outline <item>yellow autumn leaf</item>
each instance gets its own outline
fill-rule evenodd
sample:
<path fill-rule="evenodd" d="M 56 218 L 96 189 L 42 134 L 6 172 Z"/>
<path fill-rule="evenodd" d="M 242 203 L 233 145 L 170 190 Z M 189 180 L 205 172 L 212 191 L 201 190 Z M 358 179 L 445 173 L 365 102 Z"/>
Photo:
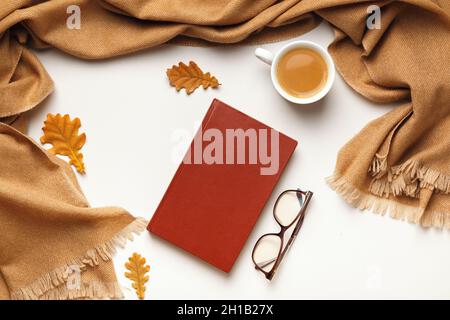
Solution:
<path fill-rule="evenodd" d="M 40 139 L 41 143 L 44 144 L 48 143 L 54 145 L 48 151 L 54 154 L 57 154 L 69 157 L 70 161 L 69 163 L 75 167 L 79 173 L 85 173 L 85 168 L 83 160 L 83 155 L 80 151 L 86 141 L 86 136 L 83 132 L 80 136 L 79 131 L 81 124 L 79 117 L 71 120 L 69 115 L 62 116 L 61 114 L 54 115 L 49 113 L 42 129 L 44 134 Z"/>
<path fill-rule="evenodd" d="M 179 62 L 178 66 L 174 65 L 169 69 L 167 69 L 166 73 L 169 79 L 171 85 L 175 87 L 179 92 L 183 87 L 188 95 L 195 91 L 198 87 L 203 86 L 204 89 L 207 89 L 208 87 L 217 88 L 220 84 L 217 79 L 208 72 L 204 73 L 198 66 L 194 61 L 190 61 L 188 66 L 182 62 Z"/>
<path fill-rule="evenodd" d="M 135 253 L 128 259 L 128 261 L 125 265 L 126 269 L 130 271 L 125 273 L 125 276 L 133 282 L 132 287 L 134 288 L 139 299 L 143 300 L 145 296 L 146 286 L 145 286 L 149 279 L 149 277 L 147 274 L 150 270 L 150 266 L 146 265 L 146 259 L 139 254 Z"/>

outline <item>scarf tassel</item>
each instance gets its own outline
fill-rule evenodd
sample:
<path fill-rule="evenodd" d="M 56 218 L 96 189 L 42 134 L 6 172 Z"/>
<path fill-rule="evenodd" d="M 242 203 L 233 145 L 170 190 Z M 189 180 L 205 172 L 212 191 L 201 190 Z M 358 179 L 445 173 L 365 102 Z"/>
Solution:
<path fill-rule="evenodd" d="M 370 169 L 374 178 L 370 184 L 369 191 L 375 195 L 388 198 L 391 195 L 397 196 L 404 195 L 411 197 L 417 198 L 421 189 L 427 189 L 448 194 L 450 193 L 450 176 L 441 173 L 433 169 L 423 166 L 419 161 L 413 160 L 409 160 L 401 165 L 391 167 L 390 169 L 382 169 L 388 172 L 380 177 L 376 175 L 384 171 L 371 171 L 380 168 L 378 164 L 381 160 L 376 156 L 370 168 Z"/>
<path fill-rule="evenodd" d="M 341 195 L 350 205 L 361 210 L 367 210 L 382 215 L 389 214 L 392 218 L 422 225 L 424 227 L 432 227 L 450 229 L 450 213 L 431 211 L 424 215 L 425 210 L 424 208 L 408 206 L 386 198 L 381 198 L 371 194 L 367 194 L 362 192 L 351 184 L 346 178 L 337 173 L 336 173 L 326 179 L 331 188 Z"/>
<path fill-rule="evenodd" d="M 11 299 L 16 300 L 44 300 L 48 299 L 53 300 L 80 299 L 84 298 L 95 299 L 118 299 L 123 297 L 119 283 L 105 283 L 97 282 L 81 283 L 77 288 L 73 289 L 66 285 L 74 266 L 85 271 L 87 266 L 93 267 L 99 264 L 99 258 L 106 262 L 111 260 L 118 247 L 123 248 L 127 240 L 133 241 L 133 234 L 138 234 L 144 230 L 147 225 L 147 221 L 142 218 L 138 218 L 113 237 L 111 240 L 86 252 L 84 256 L 74 259 L 65 265 L 43 275 L 27 286 L 16 290 L 11 295 Z"/>

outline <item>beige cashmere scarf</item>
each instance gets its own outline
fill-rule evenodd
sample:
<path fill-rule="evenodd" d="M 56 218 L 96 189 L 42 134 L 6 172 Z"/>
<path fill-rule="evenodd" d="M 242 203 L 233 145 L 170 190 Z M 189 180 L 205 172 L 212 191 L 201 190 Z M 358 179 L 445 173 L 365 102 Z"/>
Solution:
<path fill-rule="evenodd" d="M 450 0 L 362 1 L 338 0 L 137 0 L 133 1 L 113 0 L 1 0 L 0 5 L 0 142 L 0 298 L 28 299 L 115 298 L 122 296 L 110 260 L 115 248 L 146 225 L 141 219 L 135 219 L 121 208 L 90 208 L 73 173 L 67 164 L 47 152 L 25 135 L 27 111 L 35 107 L 53 91 L 53 82 L 30 48 L 53 47 L 83 59 L 101 59 L 125 54 L 169 42 L 186 44 L 271 42 L 296 36 L 312 29 L 323 19 L 333 26 L 336 38 L 329 48 L 339 72 L 352 88 L 370 100 L 381 103 L 402 101 L 401 105 L 382 117 L 370 123 L 340 151 L 334 175 L 329 178 L 329 183 L 353 206 L 411 221 L 426 226 L 450 228 Z M 382 14 L 381 29 L 366 28 L 367 7 L 372 4 L 380 5 Z M 81 9 L 81 29 L 68 29 L 66 25 L 69 5 L 78 5 Z M 81 273 L 80 286 L 73 286 L 77 279 L 77 267 Z"/>

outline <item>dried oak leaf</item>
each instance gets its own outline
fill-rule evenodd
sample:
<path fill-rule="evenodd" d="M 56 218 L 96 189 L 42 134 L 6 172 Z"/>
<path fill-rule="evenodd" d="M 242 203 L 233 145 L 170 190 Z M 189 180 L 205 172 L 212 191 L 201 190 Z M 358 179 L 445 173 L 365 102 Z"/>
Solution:
<path fill-rule="evenodd" d="M 127 263 L 125 265 L 126 269 L 130 271 L 125 273 L 125 276 L 133 282 L 132 287 L 134 288 L 139 299 L 144 299 L 146 289 L 145 285 L 148 281 L 150 277 L 146 274 L 150 271 L 150 266 L 146 265 L 146 259 L 139 254 L 133 252 L 133 255 L 129 258 Z"/>
<path fill-rule="evenodd" d="M 203 86 L 204 90 L 209 87 L 213 88 L 217 88 L 220 84 L 217 79 L 208 72 L 204 73 L 198 66 L 194 61 L 190 61 L 188 66 L 182 62 L 179 62 L 178 66 L 174 65 L 169 69 L 167 69 L 166 73 L 169 79 L 171 85 L 175 87 L 179 92 L 183 87 L 188 95 L 195 91 L 198 87 Z"/>
<path fill-rule="evenodd" d="M 42 129 L 44 134 L 40 139 L 41 143 L 44 144 L 48 143 L 53 145 L 53 147 L 47 151 L 52 153 L 67 156 L 71 159 L 69 163 L 75 167 L 79 173 L 84 174 L 85 172 L 85 168 L 83 160 L 83 155 L 80 151 L 86 141 L 86 135 L 78 133 L 81 126 L 80 118 L 76 118 L 72 121 L 69 115 L 62 116 L 61 114 L 54 115 L 48 114 Z"/>

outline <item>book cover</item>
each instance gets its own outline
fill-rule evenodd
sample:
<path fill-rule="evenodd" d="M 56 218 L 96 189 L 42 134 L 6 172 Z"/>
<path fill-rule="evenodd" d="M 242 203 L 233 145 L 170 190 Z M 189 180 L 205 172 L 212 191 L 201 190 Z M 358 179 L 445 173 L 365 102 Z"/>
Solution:
<path fill-rule="evenodd" d="M 148 226 L 149 231 L 226 272 L 230 271 L 290 158 L 297 145 L 296 141 L 216 99 L 214 99 L 201 125 Z"/>

